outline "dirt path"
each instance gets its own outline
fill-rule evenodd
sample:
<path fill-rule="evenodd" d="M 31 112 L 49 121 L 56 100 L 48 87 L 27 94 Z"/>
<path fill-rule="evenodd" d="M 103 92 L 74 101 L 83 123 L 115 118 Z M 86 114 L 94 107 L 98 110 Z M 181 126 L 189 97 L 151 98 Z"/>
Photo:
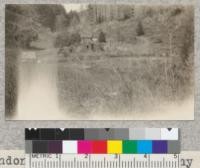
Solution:
<path fill-rule="evenodd" d="M 39 41 L 35 42 L 33 46 L 38 48 L 39 46 L 43 48 L 43 50 L 27 51 L 25 52 L 25 56 L 31 55 L 37 59 L 31 62 L 29 60 L 25 60 L 25 62 L 21 62 L 19 66 L 20 67 L 19 71 L 18 90 L 17 114 L 15 117 L 16 120 L 21 119 L 30 120 L 38 119 L 45 120 L 45 118 L 50 119 L 59 119 L 63 117 L 63 116 L 59 109 L 58 96 L 56 83 L 57 79 L 57 50 L 53 46 L 53 39 L 52 41 L 53 36 L 47 36 L 48 34 L 44 35 Z M 52 60 L 53 64 L 49 64 Z M 48 42 L 45 43 L 46 39 Z M 24 52 L 22 50 L 22 55 Z"/>

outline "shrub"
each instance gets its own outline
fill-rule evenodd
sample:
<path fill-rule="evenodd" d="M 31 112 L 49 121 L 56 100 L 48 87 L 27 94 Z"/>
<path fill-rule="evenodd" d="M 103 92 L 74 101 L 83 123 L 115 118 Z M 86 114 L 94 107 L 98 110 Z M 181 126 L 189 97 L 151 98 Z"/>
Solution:
<path fill-rule="evenodd" d="M 29 48 L 31 43 L 32 42 L 37 40 L 38 39 L 38 35 L 37 32 L 34 31 L 30 29 L 25 29 L 20 31 L 15 35 L 15 39 L 17 42 L 18 46 L 22 47 L 23 48 Z"/>
<path fill-rule="evenodd" d="M 143 26 L 141 22 L 140 20 L 136 29 L 136 32 L 138 36 L 141 36 L 145 34 L 144 31 Z"/>
<path fill-rule="evenodd" d="M 73 34 L 67 33 L 61 33 L 57 35 L 59 36 L 57 36 L 55 41 L 54 44 L 55 47 L 60 48 L 67 46 L 71 46 L 77 44 L 79 44 L 81 42 L 81 38 L 80 34 L 76 32 L 77 33 L 71 33 Z"/>
<path fill-rule="evenodd" d="M 99 35 L 98 40 L 100 43 L 106 42 L 106 37 L 105 33 L 101 31 Z"/>
<path fill-rule="evenodd" d="M 71 33 L 70 41 L 71 45 L 80 43 L 81 41 L 81 37 L 79 33 L 73 33 L 72 35 Z"/>

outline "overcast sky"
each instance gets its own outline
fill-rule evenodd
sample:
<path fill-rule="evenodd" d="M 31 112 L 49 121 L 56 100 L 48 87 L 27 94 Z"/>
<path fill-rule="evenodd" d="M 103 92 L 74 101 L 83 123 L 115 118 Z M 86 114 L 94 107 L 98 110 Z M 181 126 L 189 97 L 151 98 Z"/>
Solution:
<path fill-rule="evenodd" d="M 84 9 L 86 9 L 87 5 L 88 4 L 63 4 L 64 8 L 65 8 L 66 12 L 70 12 L 72 10 L 73 11 L 77 11 L 78 12 Z"/>

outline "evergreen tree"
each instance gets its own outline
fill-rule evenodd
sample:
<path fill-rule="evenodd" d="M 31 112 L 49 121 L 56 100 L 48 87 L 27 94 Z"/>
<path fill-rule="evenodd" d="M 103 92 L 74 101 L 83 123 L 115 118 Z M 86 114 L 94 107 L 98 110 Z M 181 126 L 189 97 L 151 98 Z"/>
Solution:
<path fill-rule="evenodd" d="M 144 35 L 145 34 L 144 31 L 141 21 L 139 21 L 136 31 L 137 35 L 140 36 Z"/>
<path fill-rule="evenodd" d="M 101 31 L 99 35 L 98 40 L 101 44 L 102 43 L 106 42 L 106 37 L 105 33 Z"/>

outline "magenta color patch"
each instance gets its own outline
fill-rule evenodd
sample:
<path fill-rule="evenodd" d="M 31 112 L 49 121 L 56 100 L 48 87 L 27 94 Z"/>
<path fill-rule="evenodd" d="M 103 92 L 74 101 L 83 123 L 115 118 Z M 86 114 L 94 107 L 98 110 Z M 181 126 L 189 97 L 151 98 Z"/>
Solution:
<path fill-rule="evenodd" d="M 92 152 L 92 141 L 84 140 L 79 140 L 78 143 L 78 154 L 91 154 Z"/>

